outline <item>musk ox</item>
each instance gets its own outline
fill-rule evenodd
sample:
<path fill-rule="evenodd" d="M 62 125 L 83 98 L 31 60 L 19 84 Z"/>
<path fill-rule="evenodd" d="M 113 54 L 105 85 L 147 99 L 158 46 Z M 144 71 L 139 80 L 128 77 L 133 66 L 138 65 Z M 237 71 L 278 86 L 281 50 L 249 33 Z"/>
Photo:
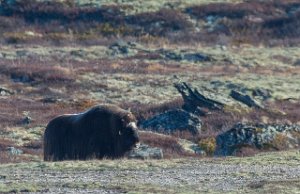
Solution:
<path fill-rule="evenodd" d="M 44 137 L 44 160 L 47 161 L 74 160 L 72 159 L 83 160 L 94 158 L 98 158 L 99 159 L 104 157 L 111 158 L 116 158 L 121 157 L 129 150 L 138 145 L 139 139 L 137 132 L 136 120 L 134 115 L 130 112 L 113 105 L 100 105 L 92 108 L 83 113 L 59 116 L 50 121 L 45 130 Z"/>

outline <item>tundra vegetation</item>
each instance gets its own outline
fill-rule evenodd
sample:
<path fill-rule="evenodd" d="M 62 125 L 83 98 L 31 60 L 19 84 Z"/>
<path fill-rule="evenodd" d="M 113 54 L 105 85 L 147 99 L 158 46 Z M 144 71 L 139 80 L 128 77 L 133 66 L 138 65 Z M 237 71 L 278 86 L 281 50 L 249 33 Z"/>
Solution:
<path fill-rule="evenodd" d="M 227 0 L 151 0 L 147 1 L 131 0 L 97 0 L 1 0 L 0 6 L 0 192 L 108 192 L 159 193 L 234 192 L 240 191 L 263 193 L 296 193 L 300 187 L 299 167 L 300 125 L 300 2 L 296 0 L 269 0 L 265 1 Z M 141 128 L 140 134 L 141 142 L 150 146 L 162 149 L 165 159 L 144 161 L 136 160 L 70 161 L 58 163 L 43 163 L 43 136 L 45 128 L 49 121 L 58 115 L 82 112 L 95 105 L 103 103 L 115 104 L 134 113 Z M 204 102 L 209 102 L 190 112 L 189 97 L 179 92 L 173 83 L 187 83 L 194 92 L 204 96 Z M 174 129 L 164 132 L 159 122 L 168 122 L 173 125 L 172 118 L 179 122 L 178 113 L 186 116 L 188 124 L 197 123 L 198 133 Z M 146 129 L 141 125 L 161 115 L 158 123 Z M 244 100 L 253 100 L 257 105 L 250 107 Z M 207 106 L 214 101 L 222 108 Z M 126 180 L 140 180 L 134 185 Z M 239 100 L 233 98 L 231 94 L 237 94 Z"/>

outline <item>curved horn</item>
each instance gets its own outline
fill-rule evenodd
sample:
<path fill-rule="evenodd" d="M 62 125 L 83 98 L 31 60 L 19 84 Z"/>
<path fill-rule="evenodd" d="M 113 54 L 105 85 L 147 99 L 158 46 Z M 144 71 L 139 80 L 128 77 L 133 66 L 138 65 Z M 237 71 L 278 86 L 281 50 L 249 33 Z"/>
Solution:
<path fill-rule="evenodd" d="M 136 124 L 136 122 L 129 122 L 126 127 L 129 127 L 134 129 L 137 130 L 138 128 Z"/>

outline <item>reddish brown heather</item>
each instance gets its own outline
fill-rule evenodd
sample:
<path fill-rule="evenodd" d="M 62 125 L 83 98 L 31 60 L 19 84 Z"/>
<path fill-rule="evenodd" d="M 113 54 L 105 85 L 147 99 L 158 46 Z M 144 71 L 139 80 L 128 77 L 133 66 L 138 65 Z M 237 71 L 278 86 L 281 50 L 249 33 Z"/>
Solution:
<path fill-rule="evenodd" d="M 176 137 L 163 135 L 155 134 L 156 133 L 141 132 L 140 135 L 141 142 L 151 146 L 156 147 L 162 148 L 164 156 L 164 158 L 177 158 L 181 157 L 194 156 L 193 154 L 186 153 L 183 149 L 178 142 L 178 140 Z"/>

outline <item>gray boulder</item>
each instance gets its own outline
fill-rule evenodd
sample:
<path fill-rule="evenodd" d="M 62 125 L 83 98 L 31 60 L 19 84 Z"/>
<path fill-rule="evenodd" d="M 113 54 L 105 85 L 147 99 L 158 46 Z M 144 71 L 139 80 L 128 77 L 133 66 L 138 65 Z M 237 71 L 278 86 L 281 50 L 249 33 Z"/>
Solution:
<path fill-rule="evenodd" d="M 300 146 L 300 125 L 275 125 L 261 124 L 249 125 L 240 123 L 237 124 L 227 131 L 217 136 L 216 140 L 217 144 L 215 155 L 219 156 L 223 156 L 234 155 L 240 148 L 244 146 L 248 146 L 259 149 L 270 148 L 276 149 L 280 149 L 295 148 Z"/>
<path fill-rule="evenodd" d="M 183 58 L 188 61 L 195 62 L 210 61 L 212 60 L 209 56 L 201 53 L 186 53 L 188 54 L 184 54 Z"/>
<path fill-rule="evenodd" d="M 194 134 L 198 134 L 201 130 L 202 122 L 199 117 L 182 109 L 174 109 L 161 114 L 155 116 L 149 119 L 144 121 L 141 123 L 141 127 L 145 129 L 150 129 L 159 132 L 167 133 L 169 134 L 178 130 L 181 131 L 187 130 Z"/>
<path fill-rule="evenodd" d="M 144 159 L 142 160 L 149 159 L 163 159 L 163 152 L 161 148 L 151 147 L 147 145 L 143 144 L 139 146 L 140 147 L 129 152 L 128 156 L 127 157 L 131 159 Z"/>

